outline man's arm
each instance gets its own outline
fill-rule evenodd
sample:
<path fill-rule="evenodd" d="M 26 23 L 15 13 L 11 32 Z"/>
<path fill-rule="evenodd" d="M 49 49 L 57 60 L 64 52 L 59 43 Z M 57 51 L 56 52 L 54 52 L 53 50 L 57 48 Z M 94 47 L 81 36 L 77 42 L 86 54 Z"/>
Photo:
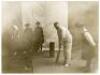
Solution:
<path fill-rule="evenodd" d="M 86 39 L 89 43 L 91 46 L 96 46 L 96 44 L 93 38 L 89 32 L 84 32 L 84 35 Z"/>
<path fill-rule="evenodd" d="M 58 39 L 59 45 L 59 49 L 61 49 L 62 41 L 62 31 L 60 30 L 56 33 L 58 33 Z"/>
<path fill-rule="evenodd" d="M 44 39 L 43 28 L 41 26 L 41 30 L 42 38 L 42 43 L 44 43 Z"/>
<path fill-rule="evenodd" d="M 62 42 L 63 41 L 59 40 L 59 51 L 61 48 Z"/>

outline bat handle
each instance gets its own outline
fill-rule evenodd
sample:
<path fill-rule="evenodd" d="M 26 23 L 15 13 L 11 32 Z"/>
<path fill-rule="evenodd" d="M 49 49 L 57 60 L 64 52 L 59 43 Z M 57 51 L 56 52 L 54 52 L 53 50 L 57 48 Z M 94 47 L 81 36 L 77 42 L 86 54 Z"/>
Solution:
<path fill-rule="evenodd" d="M 59 51 L 57 51 L 56 63 L 58 63 L 59 58 L 60 54 L 60 48 Z"/>

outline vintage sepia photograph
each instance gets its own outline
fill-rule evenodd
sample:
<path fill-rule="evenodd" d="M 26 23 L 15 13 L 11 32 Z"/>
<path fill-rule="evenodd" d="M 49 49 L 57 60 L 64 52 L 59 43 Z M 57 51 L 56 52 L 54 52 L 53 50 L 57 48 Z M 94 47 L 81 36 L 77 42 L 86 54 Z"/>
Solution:
<path fill-rule="evenodd" d="M 2 64 L 1 62 L 2 68 L 2 73 L 30 73 L 34 74 L 35 73 L 94 73 L 98 72 L 98 52 L 99 26 L 99 2 L 97 1 L 2 1 L 2 40 L 1 38 L 2 44 L 1 42 L 2 48 L 1 50 L 2 54 Z"/>

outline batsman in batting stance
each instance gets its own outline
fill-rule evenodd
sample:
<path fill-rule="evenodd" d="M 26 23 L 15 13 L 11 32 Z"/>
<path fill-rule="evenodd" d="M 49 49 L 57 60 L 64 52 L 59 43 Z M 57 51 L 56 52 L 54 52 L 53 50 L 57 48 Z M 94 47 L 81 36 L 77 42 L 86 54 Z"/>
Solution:
<path fill-rule="evenodd" d="M 67 28 L 60 26 L 58 22 L 55 22 L 54 25 L 55 29 L 56 27 L 58 38 L 59 46 L 59 50 L 57 54 L 56 63 L 58 62 L 61 49 L 61 47 L 63 47 L 64 59 L 64 63 L 65 67 L 68 67 L 70 65 L 71 59 L 72 43 L 72 36 L 70 32 Z"/>

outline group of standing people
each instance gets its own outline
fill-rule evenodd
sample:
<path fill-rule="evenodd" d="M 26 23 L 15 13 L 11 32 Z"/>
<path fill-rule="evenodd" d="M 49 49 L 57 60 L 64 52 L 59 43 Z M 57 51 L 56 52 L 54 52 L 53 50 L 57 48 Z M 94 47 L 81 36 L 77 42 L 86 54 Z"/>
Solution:
<path fill-rule="evenodd" d="M 15 33 L 11 35 L 12 45 L 11 47 L 10 45 L 10 54 L 12 51 L 15 57 L 17 54 L 17 57 L 19 56 L 18 53 L 19 50 L 19 54 L 24 56 L 19 57 L 23 59 L 20 59 L 22 60 L 24 59 L 25 61 L 24 62 L 26 63 L 25 70 L 28 70 L 31 66 L 32 68 L 32 56 L 36 54 L 35 53 L 37 54 L 38 52 L 42 51 L 42 45 L 44 42 L 43 27 L 42 29 L 41 25 L 39 21 L 37 22 L 36 23 L 36 27 L 34 31 L 32 29 L 28 23 L 25 26 L 25 28 L 22 34 L 21 32 L 19 36 L 18 31 L 19 31 L 17 26 L 15 24 L 13 27 L 13 31 L 10 33 Z M 58 40 L 59 46 L 57 54 L 56 62 L 58 62 L 61 48 L 63 47 L 64 60 L 64 64 L 66 68 L 67 67 L 70 66 L 71 62 L 72 54 L 72 43 L 73 43 L 72 39 L 72 35 L 70 31 L 68 31 L 70 30 L 62 26 L 57 22 L 56 22 L 53 24 L 55 28 L 57 31 Z M 84 25 L 83 25 L 79 24 L 81 25 L 76 25 L 79 30 L 78 30 L 81 34 L 83 39 L 84 39 L 82 46 L 82 57 L 87 61 L 87 65 L 89 69 L 90 67 L 91 61 L 94 55 L 95 51 L 94 51 L 96 44 L 93 39 L 91 35 Z M 15 46 L 16 46 L 16 50 L 13 50 Z M 17 40 L 16 42 L 16 38 L 20 40 L 19 41 Z M 11 57 L 13 57 L 12 55 Z M 15 43 L 12 43 L 13 42 Z M 88 48 L 85 48 L 86 47 Z"/>
<path fill-rule="evenodd" d="M 3 38 L 4 53 L 5 51 L 6 53 L 7 54 L 3 57 L 7 60 L 5 66 L 6 64 L 6 68 L 5 69 L 9 68 L 9 70 L 7 71 L 11 72 L 9 71 L 14 72 L 32 72 L 33 70 L 32 59 L 33 61 L 33 55 L 35 55 L 39 53 L 41 51 L 43 42 L 44 42 L 43 30 L 41 26 L 40 22 L 36 22 L 35 24 L 36 24 L 35 30 L 32 29 L 30 24 L 28 23 L 27 23 L 23 26 L 25 26 L 25 28 L 21 27 L 23 28 L 20 28 L 16 25 L 12 25 L 6 33 L 4 33 Z"/>

